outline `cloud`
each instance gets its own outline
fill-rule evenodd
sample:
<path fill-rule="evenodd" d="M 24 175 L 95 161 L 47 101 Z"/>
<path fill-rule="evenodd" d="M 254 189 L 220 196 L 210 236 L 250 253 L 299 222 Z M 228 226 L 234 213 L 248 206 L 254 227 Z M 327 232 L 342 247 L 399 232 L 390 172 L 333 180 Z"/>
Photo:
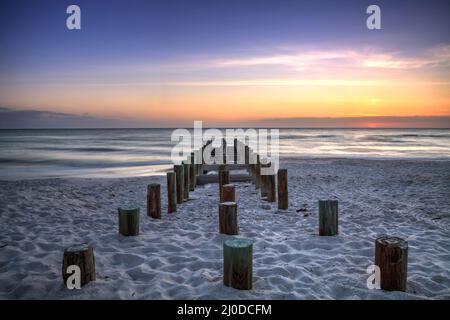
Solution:
<path fill-rule="evenodd" d="M 418 128 L 450 128 L 450 116 L 359 116 L 355 117 L 302 117 L 280 118 L 264 118 L 246 122 L 246 124 L 251 126 L 257 124 L 260 126 L 277 127 L 296 127 L 319 128 L 326 128 L 330 127 L 341 128 Z"/>
<path fill-rule="evenodd" d="M 130 120 L 132 121 L 95 117 L 87 115 L 78 115 L 65 113 L 35 110 L 16 110 L 4 107 L 0 107 L 0 129 L 20 129 L 43 128 L 105 128 L 128 127 L 135 127 L 143 124 L 142 122 Z"/>
<path fill-rule="evenodd" d="M 410 57 L 395 53 L 374 52 L 373 50 L 353 50 L 303 51 L 286 54 L 265 55 L 216 60 L 211 62 L 212 66 L 225 68 L 228 67 L 272 66 L 285 66 L 298 71 L 320 69 L 332 69 L 338 66 L 341 68 L 365 68 L 370 69 L 374 68 L 385 69 L 411 69 L 422 68 L 427 66 L 446 65 L 450 65 L 450 45 L 442 45 L 429 49 L 423 57 Z"/>

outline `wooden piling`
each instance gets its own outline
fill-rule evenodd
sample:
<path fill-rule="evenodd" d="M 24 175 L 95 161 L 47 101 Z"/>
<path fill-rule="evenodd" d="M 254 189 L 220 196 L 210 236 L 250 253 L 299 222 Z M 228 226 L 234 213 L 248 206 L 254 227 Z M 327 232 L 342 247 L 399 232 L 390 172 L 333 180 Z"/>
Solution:
<path fill-rule="evenodd" d="M 220 233 L 231 235 L 238 235 L 238 227 L 237 208 L 237 204 L 234 202 L 224 202 L 219 204 L 219 229 Z"/>
<path fill-rule="evenodd" d="M 194 191 L 195 190 L 196 182 L 196 166 L 194 163 L 194 154 L 192 151 L 191 156 L 191 162 L 189 166 L 190 171 L 189 175 L 190 179 L 189 188 L 190 191 Z"/>
<path fill-rule="evenodd" d="M 229 174 L 229 173 L 228 169 L 224 170 L 219 170 L 219 199 L 222 199 L 223 197 L 223 185 L 228 184 L 230 183 Z"/>
<path fill-rule="evenodd" d="M 139 233 L 139 220 L 140 212 L 139 208 L 133 207 L 128 208 L 118 208 L 119 226 L 119 234 L 126 236 L 137 236 Z"/>
<path fill-rule="evenodd" d="M 153 184 L 148 185 L 147 192 L 147 215 L 155 219 L 161 219 L 161 209 L 160 188 L 160 184 L 155 183 Z"/>
<path fill-rule="evenodd" d="M 261 196 L 262 198 L 266 198 L 269 197 L 269 188 L 270 188 L 267 174 L 263 174 L 266 170 L 263 169 L 266 168 L 270 167 L 270 164 L 266 163 L 261 163 L 260 166 L 260 175 L 259 173 L 260 179 L 260 186 Z"/>
<path fill-rule="evenodd" d="M 252 289 L 252 275 L 253 245 L 252 240 L 240 238 L 233 238 L 225 241 L 223 245 L 223 279 L 224 285 L 237 289 L 244 290 L 248 290 Z"/>
<path fill-rule="evenodd" d="M 168 213 L 172 213 L 177 211 L 177 203 L 176 182 L 176 176 L 174 172 L 167 172 L 167 180 L 168 200 Z"/>
<path fill-rule="evenodd" d="M 261 187 L 261 168 L 260 157 L 258 153 L 256 157 L 257 157 L 255 167 L 254 165 L 255 171 L 255 188 L 257 189 Z"/>
<path fill-rule="evenodd" d="M 183 203 L 184 195 L 184 166 L 182 165 L 175 165 L 174 168 L 175 173 L 176 177 L 176 188 L 177 204 L 179 204 Z"/>
<path fill-rule="evenodd" d="M 222 149 L 223 155 L 223 159 L 222 164 L 227 164 L 227 143 L 225 138 L 223 138 L 222 148 L 224 149 Z"/>
<path fill-rule="evenodd" d="M 319 236 L 332 236 L 338 234 L 338 200 L 319 200 Z"/>
<path fill-rule="evenodd" d="M 407 241 L 400 238 L 384 235 L 385 236 L 378 237 L 375 242 L 375 265 L 380 268 L 380 287 L 385 290 L 392 291 L 406 291 L 407 283 L 408 244 Z"/>
<path fill-rule="evenodd" d="M 62 266 L 62 275 L 65 287 L 68 285 L 67 281 L 71 275 L 75 275 L 74 270 L 68 267 L 75 265 L 80 269 L 80 286 L 83 286 L 89 282 L 96 280 L 95 265 L 95 261 L 94 252 L 92 247 L 86 244 L 80 244 L 69 247 L 64 250 Z"/>
<path fill-rule="evenodd" d="M 236 202 L 235 187 L 233 184 L 226 184 L 222 186 L 222 197 L 220 200 L 220 202 Z"/>
<path fill-rule="evenodd" d="M 188 201 L 189 199 L 190 179 L 190 164 L 186 163 L 183 164 L 184 180 L 184 186 L 183 191 L 184 191 L 183 195 L 183 199 L 184 201 Z"/>
<path fill-rule="evenodd" d="M 238 163 L 237 158 L 238 160 L 238 141 L 235 137 L 234 139 L 233 148 L 234 153 L 233 151 L 233 163 L 236 164 Z"/>
<path fill-rule="evenodd" d="M 285 210 L 289 209 L 288 208 L 288 194 L 287 173 L 287 169 L 279 169 L 277 174 L 278 186 L 278 209 Z"/>
<path fill-rule="evenodd" d="M 277 189 L 276 188 L 276 174 L 266 175 L 266 198 L 268 202 L 275 202 L 276 200 Z"/>

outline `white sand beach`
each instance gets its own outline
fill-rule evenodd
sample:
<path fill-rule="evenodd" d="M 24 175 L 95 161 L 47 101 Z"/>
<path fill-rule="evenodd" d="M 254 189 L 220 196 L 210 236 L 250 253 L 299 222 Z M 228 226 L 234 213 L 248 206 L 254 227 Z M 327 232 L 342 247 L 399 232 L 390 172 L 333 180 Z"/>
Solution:
<path fill-rule="evenodd" d="M 450 299 L 450 161 L 438 161 L 312 159 L 284 159 L 280 166 L 288 169 L 290 210 L 278 212 L 276 204 L 262 201 L 258 191 L 249 183 L 236 184 L 240 237 L 253 239 L 253 290 L 242 291 L 224 286 L 222 282 L 222 242 L 230 237 L 218 233 L 218 184 L 210 184 L 198 187 L 191 195 L 191 200 L 179 206 L 177 213 L 167 214 L 166 176 L 105 179 L 79 179 L 75 178 L 7 181 L 0 181 L 0 299 L 383 299 Z M 407 292 L 389 292 L 381 290 L 368 290 L 366 268 L 374 263 L 374 242 L 376 237 L 383 234 L 396 235 L 408 241 L 409 245 Z M 61 273 L 62 254 L 65 248 L 78 243 L 87 243 L 94 247 L 97 279 L 78 290 L 68 290 L 63 284 Z M 339 236 L 319 237 L 318 232 L 318 199 L 339 199 Z M 118 234 L 117 207 L 133 202 L 141 207 L 140 236 L 124 237 Z M 152 182 L 161 182 L 162 220 L 155 220 L 146 215 L 146 185 Z"/>

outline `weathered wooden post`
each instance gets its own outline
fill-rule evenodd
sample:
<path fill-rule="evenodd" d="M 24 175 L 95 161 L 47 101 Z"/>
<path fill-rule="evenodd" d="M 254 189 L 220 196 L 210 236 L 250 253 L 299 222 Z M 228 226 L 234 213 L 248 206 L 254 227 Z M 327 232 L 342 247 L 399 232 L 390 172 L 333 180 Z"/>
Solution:
<path fill-rule="evenodd" d="M 188 163 L 184 163 L 183 165 L 184 177 L 184 186 L 183 190 L 184 192 L 183 197 L 184 201 L 188 201 L 189 199 L 190 178 L 190 166 Z"/>
<path fill-rule="evenodd" d="M 232 184 L 226 184 L 222 186 L 222 197 L 220 200 L 220 202 L 236 202 L 235 190 L 235 186 Z"/>
<path fill-rule="evenodd" d="M 67 281 L 70 276 L 73 275 L 75 270 L 68 267 L 72 266 L 77 266 L 80 270 L 80 286 L 83 286 L 89 282 L 96 280 L 95 267 L 95 261 L 94 252 L 92 247 L 86 244 L 80 244 L 69 247 L 64 250 L 62 266 L 62 275 L 64 283 L 66 286 L 68 285 Z"/>
<path fill-rule="evenodd" d="M 234 202 L 223 202 L 219 204 L 219 227 L 220 233 L 231 235 L 238 235 L 237 204 Z"/>
<path fill-rule="evenodd" d="M 269 193 L 270 189 L 267 172 L 266 168 L 270 167 L 270 164 L 268 163 L 261 163 L 260 166 L 260 175 L 259 173 L 260 179 L 260 185 L 261 197 L 269 197 Z"/>
<path fill-rule="evenodd" d="M 196 177 L 201 171 L 201 160 L 200 155 L 199 155 L 201 151 L 197 150 L 194 151 L 194 156 L 195 161 L 194 163 L 195 167 L 195 171 Z M 196 178 L 195 180 L 195 188 L 196 186 Z"/>
<path fill-rule="evenodd" d="M 255 188 L 257 189 L 261 187 L 261 166 L 260 157 L 258 153 L 256 157 L 257 157 L 255 167 Z"/>
<path fill-rule="evenodd" d="M 319 236 L 332 236 L 338 234 L 338 200 L 319 200 Z"/>
<path fill-rule="evenodd" d="M 288 196 L 287 175 L 287 169 L 279 169 L 277 174 L 278 178 L 278 209 L 285 210 L 289 209 L 288 208 Z"/>
<path fill-rule="evenodd" d="M 276 188 L 276 176 L 275 174 L 271 174 L 266 176 L 267 197 L 267 201 L 270 202 L 275 202 L 276 200 L 277 189 Z"/>
<path fill-rule="evenodd" d="M 219 199 L 222 199 L 223 197 L 223 185 L 228 184 L 229 184 L 229 173 L 228 169 L 224 170 L 219 170 Z"/>
<path fill-rule="evenodd" d="M 177 200 L 177 204 L 179 204 L 183 203 L 184 195 L 184 166 L 182 165 L 175 165 L 174 168 L 175 173 L 176 177 L 176 188 Z"/>
<path fill-rule="evenodd" d="M 126 236 L 135 236 L 139 234 L 139 220 L 140 212 L 139 208 L 132 207 L 128 208 L 118 208 L 119 224 L 119 234 Z"/>
<path fill-rule="evenodd" d="M 242 290 L 248 290 L 252 289 L 252 277 L 253 243 L 251 239 L 235 238 L 233 239 L 225 240 L 223 247 L 223 277 L 224 285 Z"/>
<path fill-rule="evenodd" d="M 227 143 L 225 138 L 223 138 L 223 160 L 222 164 L 226 164 L 227 162 Z"/>
<path fill-rule="evenodd" d="M 174 172 L 167 172 L 167 180 L 168 200 L 168 213 L 176 212 L 177 210 L 177 203 L 176 182 L 176 177 Z"/>
<path fill-rule="evenodd" d="M 194 154 L 192 151 L 191 155 L 190 160 L 191 158 L 191 162 L 189 166 L 190 171 L 189 175 L 190 179 L 189 188 L 190 191 L 194 191 L 195 190 L 196 182 L 196 166 L 194 163 Z"/>
<path fill-rule="evenodd" d="M 245 148 L 244 163 L 246 165 L 247 169 L 247 171 L 249 170 L 248 167 L 249 169 L 250 157 L 250 152 L 249 147 L 250 146 L 246 145 L 243 147 Z"/>
<path fill-rule="evenodd" d="M 407 282 L 408 242 L 400 238 L 384 235 L 385 236 L 378 237 L 375 242 L 375 265 L 380 268 L 380 287 L 385 290 L 392 291 L 406 291 Z"/>
<path fill-rule="evenodd" d="M 148 185 L 147 191 L 147 215 L 153 218 L 157 219 L 161 219 L 161 209 L 160 188 L 160 184 L 155 183 L 153 184 Z"/>
<path fill-rule="evenodd" d="M 237 157 L 238 152 L 238 142 L 236 138 L 234 138 L 233 151 L 234 151 L 233 156 L 233 163 L 235 164 L 239 163 L 237 162 L 238 156 Z"/>

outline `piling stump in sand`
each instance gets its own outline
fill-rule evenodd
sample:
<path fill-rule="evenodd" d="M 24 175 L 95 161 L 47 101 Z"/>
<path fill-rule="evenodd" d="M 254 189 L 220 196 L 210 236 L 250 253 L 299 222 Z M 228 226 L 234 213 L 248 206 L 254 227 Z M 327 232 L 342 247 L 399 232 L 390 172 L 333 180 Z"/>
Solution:
<path fill-rule="evenodd" d="M 338 234 L 338 200 L 319 200 L 319 236 L 332 236 Z"/>
<path fill-rule="evenodd" d="M 177 210 L 177 203 L 176 182 L 176 177 L 174 172 L 167 172 L 167 179 L 168 199 L 168 213 L 176 212 Z"/>
<path fill-rule="evenodd" d="M 161 219 L 161 209 L 160 188 L 160 184 L 152 184 L 148 185 L 147 200 L 147 215 L 153 218 L 157 219 Z"/>
<path fill-rule="evenodd" d="M 176 188 L 177 204 L 179 204 L 183 203 L 184 195 L 184 169 L 183 165 L 175 165 L 174 168 L 175 173 L 176 177 Z"/>
<path fill-rule="evenodd" d="M 74 274 L 74 270 L 70 270 L 70 266 L 74 265 L 79 267 L 80 271 L 80 286 L 84 285 L 91 281 L 96 281 L 95 266 L 95 261 L 93 249 L 92 247 L 86 244 L 79 244 L 66 248 L 64 252 L 62 266 L 62 273 L 64 285 L 67 285 L 67 281 L 70 276 Z"/>
<path fill-rule="evenodd" d="M 289 209 L 288 208 L 288 197 L 287 176 L 287 169 L 279 169 L 277 174 L 278 178 L 278 209 L 285 210 Z"/>
<path fill-rule="evenodd" d="M 276 192 L 277 194 L 276 187 L 276 176 L 273 174 L 266 176 L 266 198 L 268 202 L 275 202 L 276 200 Z"/>
<path fill-rule="evenodd" d="M 252 240 L 239 238 L 225 240 L 223 247 L 223 277 L 224 285 L 242 290 L 248 290 L 252 289 L 252 272 L 253 244 Z"/>
<path fill-rule="evenodd" d="M 385 236 L 378 237 L 375 242 L 375 265 L 380 268 L 380 287 L 385 290 L 392 291 L 406 291 L 407 279 L 408 242 L 398 237 Z"/>
<path fill-rule="evenodd" d="M 237 207 L 237 204 L 234 202 L 224 202 L 219 204 L 219 229 L 220 233 L 231 235 L 237 235 L 238 233 Z"/>
<path fill-rule="evenodd" d="M 184 191 L 183 195 L 183 199 L 184 201 L 188 201 L 189 199 L 190 178 L 190 165 L 186 163 L 183 164 L 184 170 L 183 168 L 184 174 L 184 184 L 183 191 Z"/>
<path fill-rule="evenodd" d="M 195 156 L 193 152 L 191 154 L 191 162 L 189 166 L 190 171 L 189 175 L 190 179 L 189 188 L 190 191 L 194 191 L 196 186 L 196 165 L 194 164 L 194 160 Z"/>
<path fill-rule="evenodd" d="M 139 208 L 118 208 L 119 224 L 119 234 L 126 236 L 135 236 L 139 234 L 139 218 L 140 212 Z"/>
<path fill-rule="evenodd" d="M 260 158 L 259 154 L 257 154 L 257 158 L 256 163 L 254 167 L 255 173 L 254 172 L 255 178 L 255 187 L 256 189 L 260 188 L 261 184 L 261 167 Z"/>
<path fill-rule="evenodd" d="M 228 169 L 224 170 L 219 170 L 219 196 L 220 202 L 222 202 L 223 196 L 223 185 L 228 184 L 230 183 L 229 173 Z"/>
<path fill-rule="evenodd" d="M 222 186 L 222 198 L 220 202 L 236 202 L 235 190 L 235 186 L 232 184 L 226 184 Z"/>

